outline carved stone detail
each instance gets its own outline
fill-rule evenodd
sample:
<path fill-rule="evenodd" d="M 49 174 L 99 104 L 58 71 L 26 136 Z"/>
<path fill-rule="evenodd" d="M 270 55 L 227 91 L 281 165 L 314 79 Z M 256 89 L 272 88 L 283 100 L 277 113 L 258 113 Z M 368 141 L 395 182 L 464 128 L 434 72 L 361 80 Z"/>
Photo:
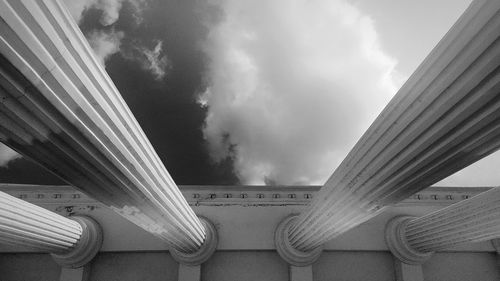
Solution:
<path fill-rule="evenodd" d="M 298 250 L 292 245 L 289 238 L 290 228 L 296 221 L 298 215 L 293 215 L 284 219 L 278 226 L 275 231 L 275 236 L 274 236 L 276 248 L 279 254 L 288 264 L 296 266 L 306 266 L 310 265 L 316 261 L 320 256 L 324 247 L 321 246 L 306 252 Z"/>
<path fill-rule="evenodd" d="M 170 248 L 170 252 L 173 258 L 178 262 L 185 265 L 195 266 L 203 263 L 209 259 L 215 251 L 217 247 L 218 241 L 218 236 L 217 231 L 213 223 L 205 217 L 199 216 L 199 219 L 204 227 L 205 231 L 205 238 L 203 243 L 200 247 L 196 252 L 189 253 L 183 252 L 174 248 Z"/>

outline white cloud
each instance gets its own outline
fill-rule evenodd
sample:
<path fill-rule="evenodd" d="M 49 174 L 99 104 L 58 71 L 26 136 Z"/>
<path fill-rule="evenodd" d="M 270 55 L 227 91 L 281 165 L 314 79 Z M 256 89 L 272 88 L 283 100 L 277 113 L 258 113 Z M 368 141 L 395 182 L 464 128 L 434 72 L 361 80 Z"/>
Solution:
<path fill-rule="evenodd" d="M 162 48 L 162 41 L 158 41 L 153 49 L 151 50 L 143 46 L 138 48 L 139 52 L 145 57 L 139 59 L 144 69 L 148 70 L 154 75 L 157 80 L 162 79 L 166 75 L 166 71 L 170 68 L 169 62 L 166 55 L 161 56 Z"/>
<path fill-rule="evenodd" d="M 21 155 L 16 152 L 5 145 L 1 143 L 0 144 L 0 167 L 7 167 L 9 162 L 16 159 L 21 157 Z"/>
<path fill-rule="evenodd" d="M 145 0 L 66 0 L 65 3 L 68 9 L 77 23 L 79 23 L 82 18 L 84 13 L 87 9 L 94 8 L 102 11 L 101 17 L 99 20 L 102 26 L 109 26 L 115 23 L 119 19 L 120 11 L 125 1 L 131 4 L 133 8 L 133 16 L 138 24 L 142 19 L 141 15 L 145 5 Z M 106 59 L 110 57 L 111 55 L 120 51 L 121 40 L 124 38 L 124 32 L 121 31 L 117 32 L 113 28 L 105 31 L 101 30 L 99 31 L 95 30 L 87 34 L 87 39 L 101 63 L 104 66 Z"/>
<path fill-rule="evenodd" d="M 77 23 L 81 20 L 84 13 L 86 9 L 95 8 L 100 10 L 103 12 L 99 22 L 104 26 L 108 26 L 113 24 L 118 20 L 120 11 L 124 2 L 128 1 L 135 10 L 134 15 L 138 23 L 143 19 L 140 17 L 145 1 L 143 0 L 66 0 L 65 3 L 73 17 Z"/>
<path fill-rule="evenodd" d="M 396 61 L 381 51 L 372 21 L 353 6 L 341 0 L 308 1 L 304 0 L 287 1 L 219 1 L 224 13 L 223 22 L 211 27 L 204 48 L 210 60 L 207 76 L 209 87 L 200 97 L 200 104 L 207 107 L 208 113 L 204 130 L 204 135 L 210 146 L 212 158 L 217 161 L 229 157 L 234 157 L 236 172 L 243 182 L 249 184 L 260 184 L 272 182 L 280 184 L 323 184 L 357 140 L 396 91 L 401 81 L 394 73 Z"/>
<path fill-rule="evenodd" d="M 90 33 L 87 37 L 87 39 L 95 54 L 100 61 L 100 62 L 104 67 L 106 59 L 110 57 L 111 55 L 120 51 L 120 47 L 122 38 L 124 37 L 124 33 L 120 31 L 117 32 L 113 29 L 109 31 L 94 31 Z"/>
<path fill-rule="evenodd" d="M 158 40 L 153 40 L 155 46 L 151 49 L 147 47 L 141 42 L 137 42 L 132 43 L 130 48 L 127 48 L 121 52 L 122 56 L 127 59 L 137 62 L 143 69 L 149 72 L 153 75 L 156 80 L 160 80 L 166 76 L 172 67 L 171 63 L 163 49 L 163 45 L 162 41 Z"/>
<path fill-rule="evenodd" d="M 84 11 L 97 4 L 98 0 L 65 0 L 65 6 L 66 6 L 76 22 L 79 23 L 83 15 Z"/>

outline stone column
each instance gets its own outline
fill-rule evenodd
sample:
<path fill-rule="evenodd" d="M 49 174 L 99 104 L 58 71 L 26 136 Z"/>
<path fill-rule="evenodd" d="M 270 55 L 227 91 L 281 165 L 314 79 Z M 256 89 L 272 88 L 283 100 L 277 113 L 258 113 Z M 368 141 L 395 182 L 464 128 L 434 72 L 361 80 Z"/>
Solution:
<path fill-rule="evenodd" d="M 182 195 L 102 65 L 95 57 L 87 41 L 65 7 L 57 0 L 39 1 L 0 1 L 0 140 L 24 156 L 37 162 L 72 185 L 101 202 L 116 212 L 169 244 L 173 251 L 178 251 L 184 254 L 192 254 L 198 251 L 204 243 L 209 243 L 205 225 L 199 220 Z"/>
<path fill-rule="evenodd" d="M 299 215 L 287 228 L 286 238 L 288 247 L 281 247 L 282 256 L 304 256 L 310 253 L 312 257 L 317 256 L 315 252 L 322 244 L 355 227 L 380 213 L 386 207 L 396 203 L 488 155 L 500 148 L 500 55 L 500 1 L 494 0 L 475 1 L 471 5 L 398 92 L 354 147 L 318 193 L 308 209 Z"/>
<path fill-rule="evenodd" d="M 419 264 L 423 262 L 431 256 L 433 252 L 442 250 L 467 243 L 485 241 L 500 237 L 500 188 L 494 188 L 471 198 L 424 216 L 418 218 L 406 216 L 400 216 L 393 219 L 387 224 L 386 231 L 386 242 L 393 255 L 406 264 Z"/>
<path fill-rule="evenodd" d="M 97 253 L 101 247 L 102 243 L 102 232 L 98 223 L 89 217 L 83 216 L 76 216 L 69 218 L 64 217 L 57 214 L 4 193 L 0 191 L 0 242 L 15 246 L 19 246 L 51 253 L 56 262 L 64 267 L 73 268 L 78 268 L 83 266 L 89 262 Z"/>

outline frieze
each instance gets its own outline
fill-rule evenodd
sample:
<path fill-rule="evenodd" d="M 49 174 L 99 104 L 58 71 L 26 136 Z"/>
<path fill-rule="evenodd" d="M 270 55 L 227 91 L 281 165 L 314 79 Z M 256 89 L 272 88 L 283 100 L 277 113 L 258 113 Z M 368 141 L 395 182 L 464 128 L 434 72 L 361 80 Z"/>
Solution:
<path fill-rule="evenodd" d="M 312 201 L 319 190 L 320 186 L 179 186 L 182 193 L 191 206 L 212 206 L 231 205 L 254 206 L 283 205 L 307 205 Z M 46 186 L 34 185 L 0 184 L 0 190 L 18 198 L 37 204 L 54 204 L 61 205 L 54 210 L 60 212 L 65 212 L 69 214 L 76 211 L 91 211 L 99 205 L 95 200 L 70 186 Z M 431 187 L 417 193 L 402 201 L 397 205 L 449 205 L 469 198 L 490 189 L 489 187 Z"/>

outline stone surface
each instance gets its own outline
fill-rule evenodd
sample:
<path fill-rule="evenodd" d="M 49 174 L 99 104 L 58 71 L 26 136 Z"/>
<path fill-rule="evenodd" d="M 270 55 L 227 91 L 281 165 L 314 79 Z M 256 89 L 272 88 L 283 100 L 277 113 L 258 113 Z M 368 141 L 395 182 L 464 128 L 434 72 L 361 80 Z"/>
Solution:
<path fill-rule="evenodd" d="M 179 264 L 179 272 L 178 281 L 200 281 L 201 279 L 201 266 L 199 265 L 191 266 L 189 265 Z"/>

